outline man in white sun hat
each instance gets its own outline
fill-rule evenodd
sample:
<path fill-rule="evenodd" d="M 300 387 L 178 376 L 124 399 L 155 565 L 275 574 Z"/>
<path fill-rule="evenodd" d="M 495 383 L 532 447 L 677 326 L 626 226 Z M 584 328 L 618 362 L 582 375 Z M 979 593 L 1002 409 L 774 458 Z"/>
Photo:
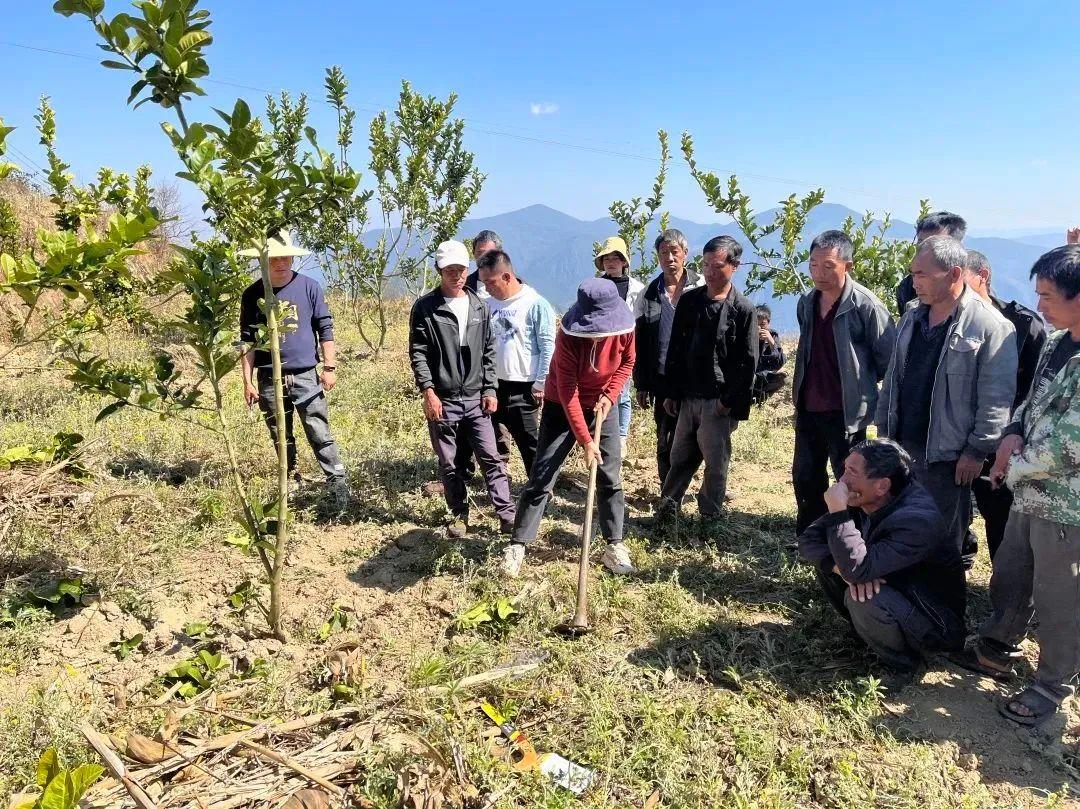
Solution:
<path fill-rule="evenodd" d="M 292 270 L 294 257 L 308 255 L 308 251 L 294 245 L 287 231 L 283 230 L 268 240 L 270 280 L 278 300 L 291 305 L 293 312 L 283 325 L 296 327 L 281 336 L 281 357 L 285 403 L 288 465 L 290 477 L 295 485 L 301 481 L 296 468 L 297 455 L 293 424 L 297 413 L 307 439 L 326 478 L 328 492 L 334 507 L 341 509 L 347 505 L 348 497 L 344 468 L 329 424 L 326 394 L 336 385 L 336 356 L 332 318 L 322 287 L 313 279 Z M 267 322 L 263 302 L 263 282 L 259 278 L 245 290 L 241 300 L 240 323 L 241 339 L 247 346 L 242 358 L 245 399 L 248 405 L 258 404 L 276 445 L 277 431 L 274 415 L 274 392 L 271 356 L 268 348 L 259 346 L 258 329 Z M 258 257 L 258 250 L 252 248 L 239 251 L 241 257 Z M 320 346 L 322 353 L 322 371 L 318 371 Z"/>

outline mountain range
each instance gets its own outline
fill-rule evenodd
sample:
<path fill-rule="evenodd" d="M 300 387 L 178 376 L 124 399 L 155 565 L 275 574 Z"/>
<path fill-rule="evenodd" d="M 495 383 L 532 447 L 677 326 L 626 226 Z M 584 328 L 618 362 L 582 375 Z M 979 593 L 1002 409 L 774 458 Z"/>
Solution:
<path fill-rule="evenodd" d="M 573 303 L 578 283 L 593 274 L 593 244 L 617 232 L 614 222 L 608 218 L 584 221 L 541 204 L 535 204 L 521 209 L 488 217 L 465 220 L 459 229 L 459 238 L 470 238 L 483 229 L 493 230 L 500 235 L 518 273 L 562 312 Z M 984 253 L 990 260 L 993 270 L 992 284 L 999 297 L 1034 306 L 1034 292 L 1028 274 L 1034 261 L 1049 248 L 1061 243 L 1063 237 L 1056 234 L 1038 234 L 1017 239 L 971 236 L 964 240 L 966 246 Z M 697 255 L 707 240 L 715 236 L 727 234 L 746 244 L 736 224 L 700 223 L 671 216 L 670 226 L 681 230 L 689 241 L 692 255 Z M 848 216 L 861 217 L 858 212 L 843 205 L 824 203 L 811 210 L 805 230 L 808 244 L 813 235 L 828 229 L 839 228 Z M 783 332 L 797 331 L 794 295 L 775 299 L 767 288 L 754 294 L 755 302 L 767 302 L 773 312 L 773 327 Z M 895 239 L 913 238 L 914 225 L 894 219 L 887 234 Z M 775 212 L 769 209 L 758 216 L 760 223 L 772 222 Z M 650 245 L 656 234 L 655 226 L 648 235 Z M 752 257 L 744 253 L 744 264 Z M 378 234 L 370 234 L 373 242 Z"/>

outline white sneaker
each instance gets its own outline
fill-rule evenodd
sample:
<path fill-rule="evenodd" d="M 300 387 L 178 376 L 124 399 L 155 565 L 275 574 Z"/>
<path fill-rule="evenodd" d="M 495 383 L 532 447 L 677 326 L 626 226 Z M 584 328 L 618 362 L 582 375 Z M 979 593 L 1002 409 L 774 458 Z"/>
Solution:
<path fill-rule="evenodd" d="M 620 438 L 621 454 L 621 458 L 625 460 L 627 453 L 627 449 L 628 437 L 622 436 Z"/>
<path fill-rule="evenodd" d="M 525 553 L 525 546 L 518 543 L 509 543 L 504 549 L 501 565 L 502 571 L 509 577 L 516 578 L 519 576 Z"/>
<path fill-rule="evenodd" d="M 636 571 L 630 559 L 628 549 L 622 541 L 608 544 L 601 558 L 603 565 L 612 573 L 618 575 L 626 575 Z"/>

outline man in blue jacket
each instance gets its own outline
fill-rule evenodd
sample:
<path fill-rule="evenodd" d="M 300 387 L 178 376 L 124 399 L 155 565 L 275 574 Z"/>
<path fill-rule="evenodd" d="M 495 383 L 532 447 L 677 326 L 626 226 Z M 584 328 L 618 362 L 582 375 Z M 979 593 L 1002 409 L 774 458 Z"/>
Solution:
<path fill-rule="evenodd" d="M 897 685 L 912 678 L 928 653 L 960 650 L 964 642 L 965 579 L 958 546 L 949 535 L 932 497 L 914 478 L 912 459 L 897 443 L 886 439 L 871 439 L 858 444 L 847 457 L 843 477 L 824 494 L 828 513 L 818 519 L 798 538 L 800 559 L 813 566 L 829 601 L 851 622 L 857 634 L 897 676 Z M 865 516 L 860 530 L 854 522 L 851 509 L 859 509 Z"/>
<path fill-rule="evenodd" d="M 308 441 L 324 473 L 333 508 L 345 508 L 348 498 L 344 469 L 329 424 L 326 394 L 336 385 L 335 347 L 332 317 L 322 288 L 315 280 L 292 270 L 294 257 L 308 255 L 308 251 L 294 246 L 287 231 L 283 231 L 268 240 L 270 280 L 278 301 L 291 306 L 292 312 L 283 325 L 296 327 L 281 337 L 281 359 L 285 402 L 288 470 L 294 486 L 299 484 L 296 444 L 293 429 L 294 413 L 298 416 Z M 240 314 L 240 337 L 247 347 L 241 359 L 245 400 L 249 406 L 258 403 L 276 445 L 277 438 L 271 356 L 268 349 L 260 345 L 258 329 L 266 323 L 263 283 L 258 279 L 242 293 Z M 247 257 L 258 256 L 257 250 L 239 250 L 239 255 Z M 322 371 L 317 372 L 322 348 Z"/>

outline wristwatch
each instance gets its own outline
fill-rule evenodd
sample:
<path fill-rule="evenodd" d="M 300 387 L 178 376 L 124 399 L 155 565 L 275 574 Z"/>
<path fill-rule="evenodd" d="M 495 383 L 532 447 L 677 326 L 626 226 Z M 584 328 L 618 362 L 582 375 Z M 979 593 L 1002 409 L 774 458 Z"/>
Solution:
<path fill-rule="evenodd" d="M 336 366 L 332 365 L 324 365 L 323 367 L 323 371 L 332 371 L 330 372 L 336 371 Z"/>

